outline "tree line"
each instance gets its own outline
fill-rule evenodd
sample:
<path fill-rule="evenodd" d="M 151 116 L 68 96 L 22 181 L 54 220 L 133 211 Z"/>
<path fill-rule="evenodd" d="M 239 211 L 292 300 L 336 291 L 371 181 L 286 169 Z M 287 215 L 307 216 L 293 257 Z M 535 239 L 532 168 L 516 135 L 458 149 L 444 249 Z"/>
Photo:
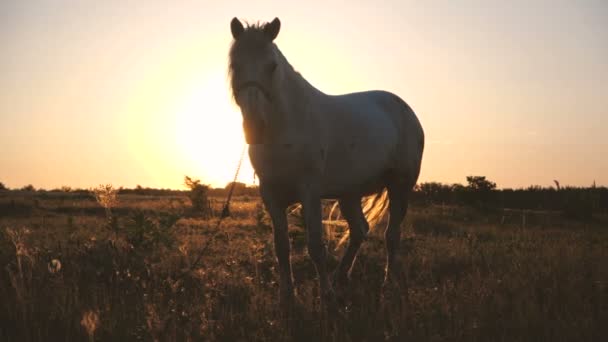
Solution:
<path fill-rule="evenodd" d="M 505 208 L 527 210 L 543 210 L 560 211 L 568 217 L 577 218 L 591 218 L 594 213 L 608 213 L 608 188 L 593 185 L 589 187 L 562 187 L 555 181 L 556 187 L 548 187 L 532 186 L 525 188 L 514 189 L 508 188 L 498 190 L 495 183 L 490 181 L 483 176 L 467 176 L 467 185 L 459 184 L 445 184 L 437 182 L 428 182 L 417 185 L 412 196 L 412 202 L 423 205 L 432 204 L 465 205 L 488 209 L 495 208 Z"/>
<path fill-rule="evenodd" d="M 531 186 L 526 188 L 511 189 L 511 188 L 498 189 L 495 182 L 490 181 L 484 176 L 466 176 L 467 184 L 446 184 L 438 182 L 426 182 L 416 185 L 411 197 L 412 204 L 421 205 L 455 205 L 474 206 L 482 209 L 505 208 L 527 210 L 543 210 L 560 211 L 568 217 L 587 219 L 597 213 L 608 214 L 608 188 L 603 186 L 575 187 L 570 186 L 562 187 L 557 180 L 554 187 Z M 219 197 L 226 196 L 233 183 L 229 183 L 223 188 L 214 188 L 190 177 L 185 177 L 185 184 L 188 190 L 161 189 L 145 187 L 138 185 L 134 188 L 117 188 L 118 194 L 129 194 L 150 196 L 187 195 L 196 203 L 206 202 L 208 197 Z M 19 189 L 13 189 L 20 191 L 35 191 L 41 193 L 70 193 L 74 195 L 91 196 L 91 189 L 73 189 L 66 186 L 51 190 L 36 190 L 31 184 Z M 234 182 L 234 196 L 258 196 L 258 187 L 239 182 Z M 0 191 L 11 191 L 5 185 L 0 182 Z"/>

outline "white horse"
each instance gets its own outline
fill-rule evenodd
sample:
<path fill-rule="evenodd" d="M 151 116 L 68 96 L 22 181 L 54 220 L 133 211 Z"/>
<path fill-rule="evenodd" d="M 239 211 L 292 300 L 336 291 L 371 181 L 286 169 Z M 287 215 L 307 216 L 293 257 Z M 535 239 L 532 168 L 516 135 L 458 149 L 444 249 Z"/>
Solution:
<path fill-rule="evenodd" d="M 294 298 L 286 208 L 293 203 L 301 203 L 307 232 L 308 252 L 315 265 L 319 278 L 323 302 L 335 299 L 326 264 L 326 248 L 322 239 L 321 198 L 338 199 L 341 211 L 349 226 L 349 243 L 333 278 L 333 285 L 342 286 L 346 284 L 358 250 L 370 228 L 362 209 L 362 197 L 388 192 L 389 220 L 385 233 L 387 256 L 385 283 L 395 280 L 398 269 L 396 262 L 400 241 L 400 226 L 406 214 L 409 195 L 419 176 L 424 144 L 423 130 L 413 110 L 398 96 L 384 91 L 369 91 L 336 96 L 327 95 L 311 85 L 291 66 L 273 41 L 279 33 L 281 23 L 277 17 L 270 23 L 245 26 L 235 17 L 231 22 L 231 30 L 234 40 L 229 53 L 229 73 L 233 96 L 242 113 L 244 133 L 249 147 L 249 157 L 259 179 L 261 197 L 273 223 L 275 249 L 280 271 L 280 297 L 282 306 L 290 304 Z"/>

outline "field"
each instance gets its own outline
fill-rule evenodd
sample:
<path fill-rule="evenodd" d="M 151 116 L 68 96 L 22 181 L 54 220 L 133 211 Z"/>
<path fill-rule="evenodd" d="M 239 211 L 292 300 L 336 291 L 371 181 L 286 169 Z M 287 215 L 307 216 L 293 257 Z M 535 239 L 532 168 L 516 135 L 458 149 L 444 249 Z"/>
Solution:
<path fill-rule="evenodd" d="M 236 196 L 229 216 L 217 230 L 217 217 L 206 218 L 194 213 L 186 195 L 164 196 L 121 195 L 104 209 L 93 196 L 67 192 L 0 191 L 0 341 L 200 341 L 273 341 L 277 340 L 372 341 L 386 340 L 437 341 L 599 341 L 608 338 L 608 220 L 602 216 L 586 221 L 567 220 L 558 214 L 476 209 L 467 206 L 413 205 L 402 228 L 402 272 L 397 299 L 390 305 L 383 299 L 381 290 L 384 268 L 384 246 L 380 227 L 371 234 L 362 248 L 352 274 L 351 287 L 338 313 L 329 314 L 321 309 L 314 267 L 306 253 L 306 240 L 300 217 L 290 217 L 293 269 L 300 307 L 290 321 L 282 320 L 278 304 L 278 280 L 269 219 L 256 196 Z M 333 224 L 326 229 L 330 254 L 328 261 L 333 268 L 342 251 L 336 244 L 345 227 Z M 206 248 L 198 264 L 191 267 L 201 248 Z M 222 198 L 215 198 L 212 206 L 218 211 Z"/>

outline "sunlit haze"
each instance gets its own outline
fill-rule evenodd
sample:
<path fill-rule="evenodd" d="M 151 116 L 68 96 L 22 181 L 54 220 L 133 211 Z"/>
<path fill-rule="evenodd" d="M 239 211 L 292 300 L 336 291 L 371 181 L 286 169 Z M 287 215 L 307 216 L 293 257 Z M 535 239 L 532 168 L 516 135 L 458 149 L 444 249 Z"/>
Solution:
<path fill-rule="evenodd" d="M 418 115 L 427 135 L 420 181 L 465 182 L 466 175 L 485 175 L 501 188 L 551 184 L 554 179 L 569 185 L 608 184 L 608 1 L 311 1 L 299 2 L 273 1 L 139 1 L 48 1 L 1 1 L 0 10 L 0 181 L 13 189 L 32 183 L 36 188 L 89 187 L 102 183 L 128 187 L 182 188 L 185 174 L 219 187 L 232 180 L 244 143 L 240 113 L 230 97 L 227 80 L 227 55 L 231 40 L 229 22 L 235 16 L 248 21 L 281 19 L 282 27 L 276 43 L 292 65 L 317 88 L 332 94 L 374 89 L 390 90 L 405 99 Z M 253 171 L 247 159 L 238 180 L 253 183 Z"/>

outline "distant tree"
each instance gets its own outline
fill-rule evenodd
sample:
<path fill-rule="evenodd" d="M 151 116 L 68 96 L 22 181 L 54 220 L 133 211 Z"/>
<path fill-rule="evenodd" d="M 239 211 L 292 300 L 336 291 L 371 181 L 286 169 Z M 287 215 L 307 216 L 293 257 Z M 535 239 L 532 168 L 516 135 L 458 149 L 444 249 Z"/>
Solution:
<path fill-rule="evenodd" d="M 238 195 L 243 194 L 245 193 L 247 189 L 247 185 L 245 183 L 239 182 L 230 182 L 225 186 L 225 190 L 229 192 L 234 183 L 234 187 L 233 194 L 235 195 L 240 194 Z"/>
<path fill-rule="evenodd" d="M 0 190 L 8 190 L 5 185 L 1 182 L 0 183 Z"/>
<path fill-rule="evenodd" d="M 481 208 L 489 208 L 495 201 L 495 195 L 496 183 L 487 180 L 485 176 L 467 176 L 466 179 L 468 183 L 467 189 L 467 193 L 465 197 L 469 204 L 477 206 Z"/>
<path fill-rule="evenodd" d="M 449 196 L 450 191 L 450 187 L 441 183 L 437 182 L 427 182 L 419 184 L 418 190 L 422 196 L 425 202 L 430 203 L 445 202 Z"/>
<path fill-rule="evenodd" d="M 463 185 L 458 183 L 455 183 L 451 185 L 452 198 L 452 202 L 454 203 L 458 203 L 460 204 L 466 201 L 467 191 L 467 187 Z"/>
<path fill-rule="evenodd" d="M 468 183 L 468 187 L 470 190 L 479 191 L 490 191 L 496 189 L 496 183 L 487 180 L 485 176 L 467 176 L 466 178 Z"/>
<path fill-rule="evenodd" d="M 455 183 L 451 185 L 451 190 L 454 192 L 461 192 L 465 190 L 467 188 L 463 185 L 458 183 Z"/>
<path fill-rule="evenodd" d="M 30 184 L 21 188 L 21 191 L 34 191 L 36 190 L 33 185 Z"/>
<path fill-rule="evenodd" d="M 248 186 L 244 183 L 240 182 L 230 182 L 225 186 L 225 189 L 228 190 L 232 185 L 234 183 L 235 189 L 239 188 L 243 189 L 247 187 Z"/>

